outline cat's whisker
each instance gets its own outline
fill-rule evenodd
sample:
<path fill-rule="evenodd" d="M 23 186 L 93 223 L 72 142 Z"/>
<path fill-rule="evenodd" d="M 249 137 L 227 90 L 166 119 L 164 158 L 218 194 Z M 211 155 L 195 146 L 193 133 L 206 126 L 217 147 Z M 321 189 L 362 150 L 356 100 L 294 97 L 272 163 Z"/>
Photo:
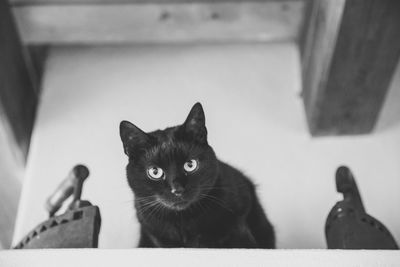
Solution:
<path fill-rule="evenodd" d="M 153 202 L 145 204 L 147 205 L 142 205 L 141 207 L 144 211 L 149 210 L 153 208 L 159 204 L 155 201 Z"/>
<path fill-rule="evenodd" d="M 162 204 L 158 202 L 154 205 L 154 207 L 151 212 L 150 212 L 148 216 L 152 218 L 158 219 L 157 218 L 157 216 L 160 209 L 163 208 Z"/>
<path fill-rule="evenodd" d="M 223 191 L 232 193 L 236 193 L 238 192 L 234 190 L 230 190 L 226 188 L 220 187 L 222 188 L 212 187 L 199 187 L 199 189 L 206 190 L 210 190 Z"/>
<path fill-rule="evenodd" d="M 157 210 L 158 215 L 160 215 L 159 217 L 160 221 L 163 221 L 164 210 L 165 210 L 164 206 L 160 203 L 158 211 Z"/>
<path fill-rule="evenodd" d="M 143 215 L 146 216 L 148 216 L 149 213 L 152 212 L 153 208 L 159 204 L 157 200 L 153 200 L 143 204 L 140 204 L 138 207 L 139 212 Z"/>
<path fill-rule="evenodd" d="M 223 208 L 234 214 L 234 212 L 223 204 L 223 202 L 219 199 L 213 196 L 205 194 L 202 194 L 200 195 L 211 201 L 217 204 Z"/>
<path fill-rule="evenodd" d="M 160 221 L 164 221 L 165 215 L 165 208 L 163 207 L 161 208 L 160 209 L 160 214 L 161 216 Z"/>
<path fill-rule="evenodd" d="M 156 200 L 148 200 L 146 201 L 142 201 L 141 203 L 137 203 L 140 204 L 138 205 L 145 206 L 149 204 L 159 202 Z"/>
<path fill-rule="evenodd" d="M 155 198 L 154 197 L 153 195 L 149 195 L 151 196 L 139 197 L 135 197 L 135 200 L 141 202 L 142 201 L 146 201 L 150 199 L 150 200 Z"/>
<path fill-rule="evenodd" d="M 143 202 L 138 204 L 140 205 L 138 205 L 142 211 L 142 214 L 148 216 L 149 216 L 158 205 L 160 205 L 159 201 L 153 198 L 152 200 L 142 201 Z"/>
<path fill-rule="evenodd" d="M 225 191 L 230 192 L 236 193 L 238 191 L 232 190 L 231 190 L 223 186 L 199 186 L 200 189 L 209 189 L 213 190 L 212 189 Z M 244 183 L 240 184 L 235 185 L 236 188 L 244 188 L 248 187 L 248 185 Z"/>
<path fill-rule="evenodd" d="M 194 204 L 198 205 L 199 209 L 201 210 L 202 214 L 205 214 L 207 210 L 206 206 L 205 208 L 205 203 L 200 203 L 202 202 L 198 201 Z"/>

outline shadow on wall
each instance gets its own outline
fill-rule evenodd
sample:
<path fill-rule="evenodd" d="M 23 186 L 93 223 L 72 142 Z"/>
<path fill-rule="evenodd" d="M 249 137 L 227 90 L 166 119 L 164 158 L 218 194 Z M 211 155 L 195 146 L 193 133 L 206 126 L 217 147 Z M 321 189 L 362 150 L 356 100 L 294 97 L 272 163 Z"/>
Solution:
<path fill-rule="evenodd" d="M 385 103 L 381 111 L 379 119 L 376 126 L 376 132 L 381 132 L 386 131 L 394 127 L 398 127 L 400 124 L 400 104 L 399 106 L 400 100 L 400 65 L 399 63 L 395 72 L 389 89 L 387 93 Z"/>

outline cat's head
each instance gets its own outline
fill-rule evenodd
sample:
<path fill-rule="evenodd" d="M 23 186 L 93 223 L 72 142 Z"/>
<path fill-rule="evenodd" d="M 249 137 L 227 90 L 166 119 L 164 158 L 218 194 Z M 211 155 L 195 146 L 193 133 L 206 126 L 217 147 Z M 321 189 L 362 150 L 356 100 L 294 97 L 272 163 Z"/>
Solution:
<path fill-rule="evenodd" d="M 120 126 L 120 134 L 125 154 L 130 158 L 127 167 L 127 174 L 128 182 L 134 193 L 137 201 L 145 203 L 160 203 L 165 207 L 174 210 L 184 210 L 210 191 L 216 181 L 218 172 L 218 163 L 214 152 L 207 142 L 207 130 L 205 124 L 205 117 L 203 109 L 200 103 L 196 103 L 192 108 L 184 123 L 178 126 L 146 133 L 128 121 L 121 121 Z"/>

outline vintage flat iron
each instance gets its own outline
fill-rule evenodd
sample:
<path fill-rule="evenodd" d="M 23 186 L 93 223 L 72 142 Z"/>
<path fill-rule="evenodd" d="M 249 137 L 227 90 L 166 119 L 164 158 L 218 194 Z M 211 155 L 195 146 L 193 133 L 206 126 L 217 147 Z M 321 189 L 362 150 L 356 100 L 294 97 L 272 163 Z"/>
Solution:
<path fill-rule="evenodd" d="M 101 224 L 101 220 L 99 208 L 91 204 L 89 201 L 81 200 L 81 196 L 83 183 L 89 175 L 89 169 L 83 165 L 77 165 L 72 169 L 67 178 L 63 180 L 54 193 L 48 199 L 46 203 L 46 208 L 49 213 L 49 219 L 36 227 L 21 240 L 14 248 L 19 249 L 59 248 L 97 248 L 98 244 L 98 237 Z M 72 201 L 65 213 L 59 215 L 55 215 L 58 210 L 63 206 L 63 203 L 72 195 Z"/>
<path fill-rule="evenodd" d="M 398 245 L 388 229 L 379 221 L 366 213 L 354 178 L 350 170 L 343 166 L 338 168 L 336 175 L 336 183 L 337 191 L 343 194 L 344 200 L 337 202 L 330 212 L 326 221 L 325 232 L 328 249 L 398 249 Z"/>

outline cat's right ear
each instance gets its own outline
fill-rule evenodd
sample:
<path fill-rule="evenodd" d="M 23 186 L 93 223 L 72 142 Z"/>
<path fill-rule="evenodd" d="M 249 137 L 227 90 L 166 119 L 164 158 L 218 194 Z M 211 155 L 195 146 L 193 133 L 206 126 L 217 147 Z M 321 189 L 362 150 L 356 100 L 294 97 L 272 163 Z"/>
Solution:
<path fill-rule="evenodd" d="M 192 108 L 190 112 L 183 125 L 187 135 L 192 137 L 195 140 L 201 143 L 207 143 L 207 130 L 205 124 L 205 118 L 204 111 L 201 104 L 198 101 Z"/>
<path fill-rule="evenodd" d="M 134 148 L 147 143 L 150 139 L 148 135 L 143 131 L 133 124 L 128 121 L 121 121 L 120 126 L 120 133 L 121 141 L 122 141 L 125 154 L 129 157 L 131 155 Z"/>

